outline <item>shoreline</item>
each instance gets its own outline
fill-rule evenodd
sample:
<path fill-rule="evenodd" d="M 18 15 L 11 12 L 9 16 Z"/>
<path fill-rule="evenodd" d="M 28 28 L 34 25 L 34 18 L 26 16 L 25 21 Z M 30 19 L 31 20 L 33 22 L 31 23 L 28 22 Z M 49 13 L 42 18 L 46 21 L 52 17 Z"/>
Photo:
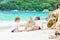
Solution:
<path fill-rule="evenodd" d="M 4 11 L 11 12 L 42 12 L 45 13 L 43 12 L 49 13 L 51 11 L 31 11 L 23 10 L 25 11 L 17 10 L 0 10 L 0 12 Z"/>
<path fill-rule="evenodd" d="M 1 28 L 8 27 L 6 28 L 12 27 L 10 26 L 14 23 L 13 19 L 12 21 L 0 21 L 0 28 Z M 44 28 L 45 27 L 47 27 L 47 24 L 46 26 L 47 22 L 46 20 L 42 20 Z M 24 24 L 28 21 L 20 21 L 22 25 L 23 24 Z"/>

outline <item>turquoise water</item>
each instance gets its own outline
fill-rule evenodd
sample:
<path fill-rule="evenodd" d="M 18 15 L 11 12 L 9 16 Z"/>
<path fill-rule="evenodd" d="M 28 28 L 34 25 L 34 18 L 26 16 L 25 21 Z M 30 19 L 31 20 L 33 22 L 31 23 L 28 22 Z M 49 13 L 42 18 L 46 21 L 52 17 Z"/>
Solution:
<path fill-rule="evenodd" d="M 14 20 L 15 17 L 20 17 L 22 21 L 23 20 L 27 20 L 30 15 L 34 20 L 35 17 L 38 16 L 42 19 L 41 20 L 47 19 L 46 18 L 48 14 L 47 12 L 26 12 L 22 11 L 24 12 L 16 11 L 0 11 L 0 21 L 10 20 Z"/>

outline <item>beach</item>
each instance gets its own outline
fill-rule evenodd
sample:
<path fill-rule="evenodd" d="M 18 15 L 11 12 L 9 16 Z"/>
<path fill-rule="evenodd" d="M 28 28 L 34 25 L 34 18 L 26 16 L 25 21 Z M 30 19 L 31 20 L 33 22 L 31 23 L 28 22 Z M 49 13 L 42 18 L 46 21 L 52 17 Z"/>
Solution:
<path fill-rule="evenodd" d="M 40 30 L 36 31 L 26 32 L 22 32 L 12 33 L 4 32 L 0 32 L 0 36 L 1 38 L 0 39 L 3 40 L 50 40 L 48 38 L 51 33 L 53 33 L 53 31 L 51 30 Z M 3 35 L 3 36 L 2 37 L 2 35 Z"/>
<path fill-rule="evenodd" d="M 60 2 L 59 4 L 60 0 L 0 0 L 0 40 L 60 40 Z"/>
<path fill-rule="evenodd" d="M 11 21 L 0 21 L 0 32 L 4 32 L 2 31 L 6 32 L 4 31 L 11 28 L 12 24 L 14 24 L 14 21 L 13 20 Z M 44 28 L 43 29 L 47 28 L 47 21 L 46 20 L 42 20 Z M 20 21 L 22 25 L 23 24 L 24 24 L 28 21 Z M 4 30 L 4 29 L 5 29 L 6 30 Z"/>
<path fill-rule="evenodd" d="M 0 36 L 1 38 L 0 39 L 3 40 L 50 40 L 48 39 L 49 35 L 54 33 L 54 30 L 47 29 L 34 31 L 26 32 L 20 32 L 14 33 L 16 32 L 12 33 L 10 32 L 11 26 L 14 21 L 0 21 Z M 46 28 L 47 24 L 46 26 L 46 21 L 44 19 L 43 24 L 44 22 L 44 28 Z M 21 21 L 21 23 L 26 23 L 26 21 Z M 2 35 L 3 35 L 3 36 L 2 37 Z"/>

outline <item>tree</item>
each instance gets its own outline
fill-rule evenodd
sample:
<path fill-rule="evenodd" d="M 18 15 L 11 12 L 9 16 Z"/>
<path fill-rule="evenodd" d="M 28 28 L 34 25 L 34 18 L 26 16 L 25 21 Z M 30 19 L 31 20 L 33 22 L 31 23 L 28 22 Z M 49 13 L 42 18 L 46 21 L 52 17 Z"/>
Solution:
<path fill-rule="evenodd" d="M 16 10 L 14 9 L 21 10 L 32 10 L 41 11 L 45 9 L 52 10 L 54 10 L 56 5 L 56 4 L 60 2 L 60 0 L 32 0 L 34 1 L 30 0 L 7 0 L 7 2 L 2 2 L 2 0 L 0 2 L 0 10 Z"/>

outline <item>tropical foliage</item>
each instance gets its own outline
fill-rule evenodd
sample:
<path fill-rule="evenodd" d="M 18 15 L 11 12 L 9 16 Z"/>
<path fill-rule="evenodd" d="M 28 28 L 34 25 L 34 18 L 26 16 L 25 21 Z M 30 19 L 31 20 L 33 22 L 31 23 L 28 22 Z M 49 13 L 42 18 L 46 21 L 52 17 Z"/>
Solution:
<path fill-rule="evenodd" d="M 5 2 L 2 0 L 0 0 L 0 10 L 29 10 L 33 11 L 31 10 L 41 11 L 45 9 L 52 10 L 56 9 L 56 4 L 60 2 L 60 0 L 6 0 L 6 2 Z"/>

